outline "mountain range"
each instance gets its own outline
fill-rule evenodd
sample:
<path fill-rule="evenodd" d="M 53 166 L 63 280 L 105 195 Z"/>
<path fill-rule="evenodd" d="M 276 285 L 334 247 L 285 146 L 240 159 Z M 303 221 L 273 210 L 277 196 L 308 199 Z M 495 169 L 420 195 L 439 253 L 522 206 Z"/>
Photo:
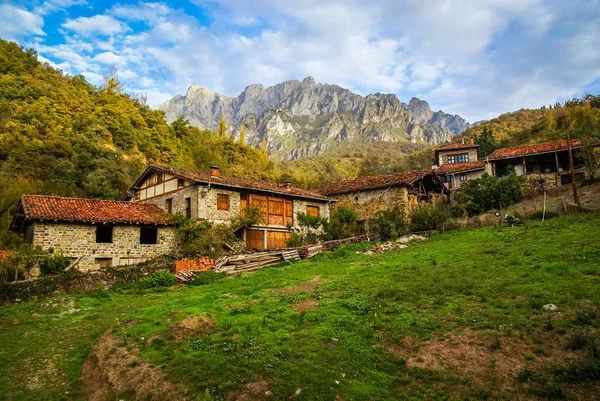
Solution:
<path fill-rule="evenodd" d="M 230 134 L 239 138 L 239 127 L 243 124 L 246 144 L 258 148 L 264 142 L 270 155 L 285 160 L 291 160 L 323 154 L 338 147 L 342 143 L 361 144 L 377 142 L 403 142 L 439 144 L 450 140 L 471 126 L 462 117 L 445 113 L 441 111 L 433 112 L 426 101 L 414 98 L 407 104 L 401 103 L 395 95 L 378 93 L 362 96 L 336 85 L 318 83 L 310 76 L 301 81 L 289 80 L 266 88 L 261 84 L 250 85 L 237 97 L 223 95 L 199 85 L 191 85 L 185 95 L 178 95 L 159 105 L 158 109 L 163 110 L 169 123 L 181 117 L 187 119 L 192 125 L 204 129 L 215 129 L 219 123 L 221 112 L 231 125 Z"/>

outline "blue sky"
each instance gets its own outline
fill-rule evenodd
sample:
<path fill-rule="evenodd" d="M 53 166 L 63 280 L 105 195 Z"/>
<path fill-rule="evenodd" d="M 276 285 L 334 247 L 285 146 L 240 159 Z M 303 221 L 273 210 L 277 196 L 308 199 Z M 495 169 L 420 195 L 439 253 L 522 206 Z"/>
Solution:
<path fill-rule="evenodd" d="M 211 0 L 174 1 L 170 2 L 66 0 L 33 1 L 1 1 L 0 6 L 0 37 L 37 50 L 41 59 L 70 74 L 83 74 L 92 84 L 101 84 L 103 75 L 114 65 L 127 92 L 145 94 L 150 104 L 155 105 L 179 93 L 183 94 L 191 84 L 199 84 L 220 93 L 236 96 L 248 85 L 258 83 L 270 85 L 289 79 L 302 79 L 310 74 L 319 82 L 337 84 L 364 95 L 377 92 L 394 93 L 405 103 L 413 96 L 429 101 L 433 109 L 459 114 L 471 121 L 490 118 L 505 112 L 552 103 L 588 92 L 600 95 L 600 0 L 337 0 Z"/>

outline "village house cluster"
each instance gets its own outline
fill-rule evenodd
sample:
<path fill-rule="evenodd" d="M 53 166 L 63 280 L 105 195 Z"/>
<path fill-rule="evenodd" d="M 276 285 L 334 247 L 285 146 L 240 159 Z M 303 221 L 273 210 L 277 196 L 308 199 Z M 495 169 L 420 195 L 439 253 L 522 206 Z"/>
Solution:
<path fill-rule="evenodd" d="M 191 170 L 149 165 L 120 201 L 98 200 L 35 195 L 22 195 L 9 231 L 23 234 L 27 242 L 47 250 L 58 250 L 71 257 L 75 268 L 85 271 L 106 267 L 138 263 L 174 251 L 178 246 L 176 228 L 171 215 L 178 213 L 194 221 L 206 220 L 216 224 L 232 224 L 250 207 L 259 209 L 263 221 L 250 227 L 233 227 L 250 248 L 261 249 L 284 248 L 298 223 L 297 214 L 302 213 L 327 219 L 338 204 L 349 205 L 357 210 L 359 220 L 366 221 L 374 217 L 377 212 L 398 207 L 408 212 L 420 203 L 446 198 L 464 183 L 486 173 L 503 178 L 513 173 L 527 176 L 533 187 L 552 187 L 571 183 L 566 141 L 499 149 L 483 160 L 479 160 L 479 146 L 471 143 L 456 143 L 437 149 L 432 169 L 348 179 L 333 183 L 318 191 L 311 191 L 295 187 L 290 182 L 276 183 L 222 175 L 217 165 L 207 171 Z M 579 180 L 587 173 L 577 155 L 581 142 L 574 139 L 572 146 L 575 156 L 575 175 Z"/>

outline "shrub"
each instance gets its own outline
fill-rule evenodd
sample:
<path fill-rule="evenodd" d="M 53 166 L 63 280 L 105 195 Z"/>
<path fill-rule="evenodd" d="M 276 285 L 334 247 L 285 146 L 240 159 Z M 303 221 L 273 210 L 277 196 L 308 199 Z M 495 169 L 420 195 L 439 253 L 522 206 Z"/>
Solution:
<path fill-rule="evenodd" d="M 370 222 L 370 227 L 380 235 L 384 239 L 395 240 L 398 236 L 409 232 L 409 226 L 406 214 L 403 209 L 396 207 L 394 209 L 381 211 L 377 212 L 375 218 Z"/>
<path fill-rule="evenodd" d="M 164 287 L 169 287 L 175 284 L 176 280 L 175 275 L 167 271 L 161 271 L 153 273 L 149 276 L 144 278 L 139 281 L 141 288 Z"/>
<path fill-rule="evenodd" d="M 497 177 L 493 177 L 485 173 L 480 179 L 474 179 L 462 184 L 460 188 L 456 191 L 455 199 L 459 204 L 464 206 L 470 216 L 478 215 L 488 210 L 495 209 L 501 209 L 509 206 L 522 200 L 524 191 L 527 187 L 527 181 L 525 177 L 513 173 L 506 179 L 500 179 Z"/>
<path fill-rule="evenodd" d="M 592 343 L 594 339 L 588 332 L 588 331 L 581 327 L 576 327 L 572 329 L 567 339 L 567 348 L 572 350 L 576 350 L 585 348 L 588 344 Z"/>
<path fill-rule="evenodd" d="M 43 275 L 53 275 L 62 273 L 66 267 L 68 267 L 71 261 L 70 257 L 64 256 L 61 254 L 53 254 L 55 255 L 46 256 L 41 260 L 39 265 L 40 269 L 40 273 Z"/>
<path fill-rule="evenodd" d="M 296 247 L 309 244 L 316 243 L 322 230 L 324 225 L 327 223 L 327 219 L 317 216 L 313 216 L 300 212 L 296 214 L 296 219 L 298 228 L 294 228 L 294 232 L 286 244 L 291 247 Z"/>
<path fill-rule="evenodd" d="M 195 273 L 197 277 L 193 280 L 186 283 L 194 286 L 205 285 L 213 283 L 218 281 L 224 278 L 228 274 L 225 272 L 201 271 Z"/>
<path fill-rule="evenodd" d="M 364 229 L 357 221 L 358 215 L 355 209 L 349 206 L 343 204 L 336 207 L 335 211 L 330 215 L 330 221 L 323 224 L 323 234 L 321 235 L 321 239 L 326 240 L 334 240 L 352 237 L 364 233 Z"/>
<path fill-rule="evenodd" d="M 446 203 L 441 201 L 430 203 L 425 203 L 421 204 L 414 209 L 413 210 L 410 215 L 410 226 L 412 231 L 428 231 L 430 236 L 432 230 L 438 229 L 441 226 L 450 218 L 450 211 Z"/>
<path fill-rule="evenodd" d="M 534 372 L 526 365 L 518 372 L 517 376 L 517 380 L 522 383 L 529 382 L 535 377 Z"/>
<path fill-rule="evenodd" d="M 532 219 L 541 220 L 543 216 L 545 220 L 546 219 L 550 219 L 559 216 L 559 214 L 555 212 L 547 211 L 545 213 L 541 210 L 538 210 L 530 215 L 528 219 Z"/>
<path fill-rule="evenodd" d="M 597 313 L 596 311 L 593 307 L 589 306 L 588 307 L 581 309 L 577 310 L 576 313 L 575 322 L 580 325 L 584 326 L 585 325 L 591 325 L 594 321 L 596 319 Z"/>

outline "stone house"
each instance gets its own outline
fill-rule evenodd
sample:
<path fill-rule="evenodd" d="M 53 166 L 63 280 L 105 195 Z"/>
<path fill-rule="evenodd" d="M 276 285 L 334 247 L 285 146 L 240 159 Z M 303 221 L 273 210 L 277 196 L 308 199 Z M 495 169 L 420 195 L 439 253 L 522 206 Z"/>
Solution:
<path fill-rule="evenodd" d="M 440 178 L 446 187 L 451 190 L 458 189 L 463 183 L 475 178 L 479 178 L 485 173 L 485 162 L 478 160 L 479 145 L 475 145 L 472 138 L 468 144 L 460 143 L 455 143 L 435 150 L 435 159 L 434 166 L 435 172 Z"/>
<path fill-rule="evenodd" d="M 533 187 L 544 187 L 548 188 L 572 183 L 569 161 L 567 140 L 556 141 L 530 145 L 498 149 L 486 158 L 486 169 L 489 175 L 505 178 L 513 172 L 519 175 L 525 175 Z M 580 140 L 574 138 L 572 145 L 576 180 L 581 181 L 585 179 L 587 174 L 583 161 L 578 155 L 582 145 Z M 600 140 L 596 140 L 594 146 L 600 146 Z"/>
<path fill-rule="evenodd" d="M 300 212 L 329 219 L 329 206 L 334 200 L 315 192 L 294 187 L 288 181 L 281 184 L 271 182 L 233 177 L 221 174 L 218 167 L 213 166 L 207 171 L 183 169 L 151 165 L 142 174 L 127 193 L 123 200 L 133 203 L 153 204 L 171 214 L 179 213 L 195 221 L 206 220 L 218 224 L 229 224 L 245 212 L 247 208 L 254 207 L 259 209 L 264 221 L 249 228 L 239 230 L 239 234 L 249 247 L 261 249 L 285 248 L 293 228 L 298 227 L 296 215 Z"/>
<path fill-rule="evenodd" d="M 176 229 L 166 213 L 154 205 L 148 204 L 133 204 L 129 202 L 34 195 L 23 195 L 18 204 L 16 213 L 8 231 L 23 234 L 27 243 L 49 251 L 60 252 L 72 258 L 79 270 L 86 271 L 112 266 L 134 264 L 174 251 L 177 246 Z"/>
<path fill-rule="evenodd" d="M 421 202 L 430 201 L 437 198 L 446 198 L 448 191 L 435 173 L 431 170 L 420 170 L 384 175 L 361 177 L 339 181 L 331 184 L 320 190 L 321 193 L 327 196 L 335 197 L 338 202 L 336 205 L 344 204 L 352 207 L 356 210 L 360 221 L 366 221 L 375 217 L 378 211 L 389 210 L 398 207 L 409 213 L 413 208 Z"/>

